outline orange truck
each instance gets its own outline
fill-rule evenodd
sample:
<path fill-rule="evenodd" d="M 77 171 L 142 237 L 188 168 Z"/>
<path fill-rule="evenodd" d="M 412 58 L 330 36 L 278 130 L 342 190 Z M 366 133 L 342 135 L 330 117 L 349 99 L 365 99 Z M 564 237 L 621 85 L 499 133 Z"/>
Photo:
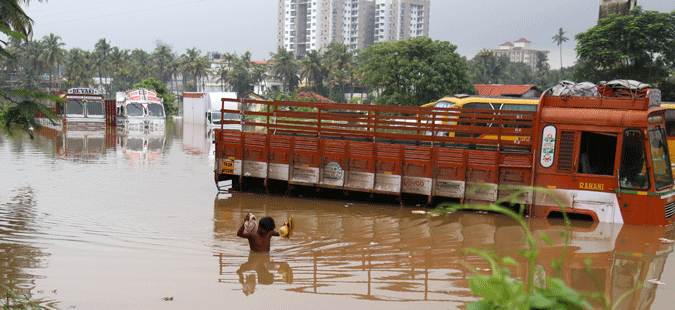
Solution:
<path fill-rule="evenodd" d="M 589 97 L 541 95 L 537 111 L 524 111 L 352 105 L 282 101 L 265 101 L 222 99 L 223 103 L 234 100 L 248 108 L 238 111 L 222 109 L 221 113 L 240 113 L 244 132 L 216 129 L 215 181 L 220 190 L 223 181 L 231 180 L 234 190 L 250 178 L 263 181 L 250 183 L 266 187 L 273 181 L 288 186 L 304 186 L 390 195 L 424 195 L 431 202 L 435 200 L 449 200 L 461 203 L 507 203 L 524 205 L 529 215 L 542 218 L 560 216 L 560 203 L 574 216 L 601 222 L 667 226 L 675 221 L 675 192 L 666 135 L 665 108 L 660 107 L 660 90 L 650 89 L 643 98 L 600 96 Z M 459 118 L 462 122 L 447 122 L 451 118 Z M 513 136 L 527 137 L 523 139 L 508 139 Z M 493 139 L 480 138 L 486 135 L 497 137 Z"/>

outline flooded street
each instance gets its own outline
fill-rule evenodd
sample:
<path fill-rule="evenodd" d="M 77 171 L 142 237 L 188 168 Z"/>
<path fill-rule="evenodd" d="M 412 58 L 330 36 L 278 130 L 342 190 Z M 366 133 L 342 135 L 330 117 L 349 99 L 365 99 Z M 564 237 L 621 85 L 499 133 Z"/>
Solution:
<path fill-rule="evenodd" d="M 44 133 L 31 140 L 26 133 L 16 131 L 12 137 L 0 132 L 0 274 L 4 284 L 16 292 L 27 294 L 42 307 L 57 309 L 231 309 L 266 307 L 274 309 L 463 309 L 476 298 L 469 289 L 470 265 L 482 273 L 489 273 L 489 264 L 477 255 L 463 252 L 467 248 L 491 250 L 502 256 L 512 256 L 520 265 L 511 269 L 514 277 L 523 278 L 529 267 L 518 251 L 526 249 L 524 233 L 517 223 L 497 214 L 461 213 L 435 217 L 412 213 L 420 208 L 342 200 L 272 196 L 249 193 L 218 193 L 214 181 L 209 133 L 203 126 L 184 125 L 180 119 L 167 123 L 166 133 L 130 133 L 126 136 L 104 131 Z M 671 309 L 675 285 L 675 261 L 672 244 L 663 243 L 660 238 L 675 239 L 673 228 L 585 223 L 575 223 L 561 274 L 567 284 L 581 291 L 604 290 L 611 302 L 628 292 L 618 309 Z M 270 255 L 250 255 L 247 241 L 235 235 L 246 214 L 250 212 L 259 217 L 272 216 L 279 228 L 291 215 L 296 219 L 296 231 L 290 239 L 273 238 Z M 548 246 L 542 240 L 535 279 L 554 275 L 550 262 L 560 257 L 564 248 L 560 223 L 539 219 L 527 219 L 532 235 L 547 234 L 554 245 Z M 631 291 L 640 282 L 643 287 Z"/>

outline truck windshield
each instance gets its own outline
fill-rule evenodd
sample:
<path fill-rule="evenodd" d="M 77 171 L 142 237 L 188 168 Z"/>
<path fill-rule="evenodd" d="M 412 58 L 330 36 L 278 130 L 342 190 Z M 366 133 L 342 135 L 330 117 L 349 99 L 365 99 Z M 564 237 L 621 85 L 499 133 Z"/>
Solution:
<path fill-rule="evenodd" d="M 240 114 L 230 113 L 225 113 L 223 117 L 223 120 L 239 120 L 240 118 Z M 212 120 L 214 124 L 220 124 L 221 116 L 221 112 L 213 112 L 212 115 Z"/>
<path fill-rule="evenodd" d="M 104 115 L 103 102 L 101 101 L 88 101 L 87 104 L 87 115 L 102 116 Z"/>
<path fill-rule="evenodd" d="M 638 129 L 627 129 L 623 135 L 623 142 L 621 160 L 621 168 L 619 174 L 621 187 L 623 188 L 640 189 L 645 190 L 649 188 L 649 180 L 647 172 L 644 139 L 642 131 Z"/>
<path fill-rule="evenodd" d="M 649 130 L 650 149 L 652 157 L 652 162 L 656 189 L 661 189 L 669 187 L 673 183 L 672 172 L 670 168 L 670 161 L 667 148 L 666 135 L 662 128 L 657 128 Z"/>
<path fill-rule="evenodd" d="M 76 100 L 67 100 L 66 105 L 65 114 L 70 115 L 78 115 L 83 116 L 84 114 L 84 104 L 82 101 Z"/>
<path fill-rule="evenodd" d="M 127 104 L 127 115 L 130 116 L 143 116 L 144 114 L 144 109 L 142 105 L 137 103 L 133 103 L 131 104 Z"/>
<path fill-rule="evenodd" d="M 148 115 L 151 116 L 160 117 L 164 117 L 164 110 L 162 105 L 160 104 L 149 104 L 148 107 Z"/>

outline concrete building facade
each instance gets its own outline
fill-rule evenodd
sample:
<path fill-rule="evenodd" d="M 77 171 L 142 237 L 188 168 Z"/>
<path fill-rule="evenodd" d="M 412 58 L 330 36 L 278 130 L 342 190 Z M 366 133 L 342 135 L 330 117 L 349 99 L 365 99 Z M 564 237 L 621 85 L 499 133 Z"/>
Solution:
<path fill-rule="evenodd" d="M 293 52 L 297 59 L 303 58 L 309 50 L 319 50 L 326 47 L 333 42 L 345 44 L 352 51 L 357 51 L 377 42 L 392 41 L 422 36 L 428 36 L 428 27 L 430 0 L 279 0 L 278 9 L 277 46 Z"/>
<path fill-rule="evenodd" d="M 500 45 L 498 49 L 493 49 L 492 52 L 498 57 L 502 55 L 507 55 L 511 62 L 519 62 L 527 64 L 532 70 L 536 70 L 537 58 L 537 53 L 540 52 L 547 54 L 550 52 L 549 51 L 543 50 L 535 50 L 530 48 L 531 42 L 524 38 L 522 38 L 512 43 L 510 42 L 506 42 Z"/>

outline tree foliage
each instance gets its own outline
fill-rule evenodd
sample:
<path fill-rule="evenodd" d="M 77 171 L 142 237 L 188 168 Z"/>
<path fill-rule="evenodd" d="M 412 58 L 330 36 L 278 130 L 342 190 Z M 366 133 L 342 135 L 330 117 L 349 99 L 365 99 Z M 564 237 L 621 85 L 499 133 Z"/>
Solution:
<path fill-rule="evenodd" d="M 672 72 L 675 62 L 675 11 L 670 13 L 662 13 L 655 11 L 643 11 L 641 7 L 637 6 L 630 11 L 627 16 L 612 15 L 606 18 L 599 20 L 597 25 L 582 33 L 578 33 L 575 37 L 577 41 L 576 51 L 582 64 L 576 76 L 580 80 L 600 81 L 621 78 L 627 78 L 649 83 L 654 83 L 665 80 Z"/>
<path fill-rule="evenodd" d="M 380 91 L 379 96 L 375 103 L 382 105 L 400 105 L 415 106 L 434 101 L 446 95 L 471 91 L 472 87 L 467 75 L 467 66 L 456 51 L 456 46 L 452 45 L 446 41 L 433 41 L 428 38 L 416 38 L 392 42 L 385 42 L 369 46 L 360 55 L 360 60 L 358 70 L 362 77 L 362 84 Z"/>

